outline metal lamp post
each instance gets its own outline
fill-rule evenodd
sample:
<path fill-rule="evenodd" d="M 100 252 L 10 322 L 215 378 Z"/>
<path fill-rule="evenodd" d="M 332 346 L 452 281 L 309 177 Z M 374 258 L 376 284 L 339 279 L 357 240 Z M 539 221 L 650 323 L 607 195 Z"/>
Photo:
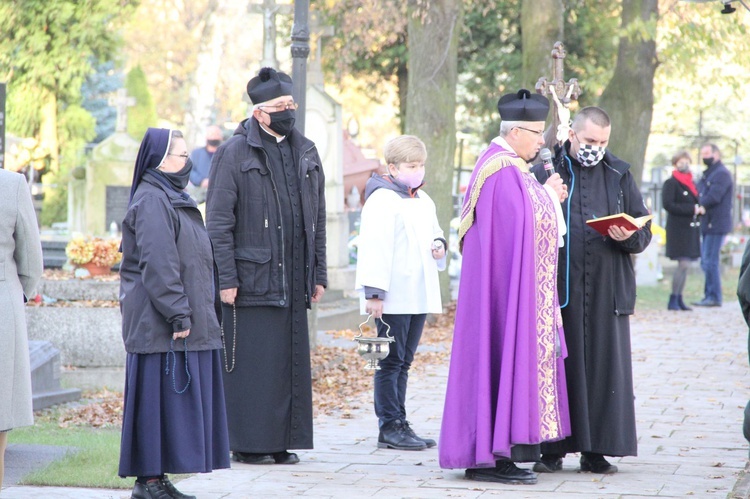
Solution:
<path fill-rule="evenodd" d="M 291 51 L 293 62 L 293 69 L 292 73 L 293 85 L 293 96 L 299 107 L 296 115 L 295 126 L 304 135 L 305 129 L 306 91 L 307 69 L 307 60 L 310 51 L 309 14 L 309 0 L 294 0 L 294 20 L 291 37 Z"/>

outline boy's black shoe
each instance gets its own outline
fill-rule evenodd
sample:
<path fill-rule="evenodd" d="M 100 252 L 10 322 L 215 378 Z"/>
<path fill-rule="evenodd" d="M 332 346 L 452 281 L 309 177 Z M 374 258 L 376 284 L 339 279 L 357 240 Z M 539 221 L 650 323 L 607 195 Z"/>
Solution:
<path fill-rule="evenodd" d="M 172 484 L 167 475 L 164 475 L 161 480 L 162 484 L 165 489 L 170 495 L 173 499 L 198 499 L 193 495 L 188 495 L 183 493 L 176 489 L 176 487 Z"/>
<path fill-rule="evenodd" d="M 530 485 L 538 483 L 536 474 L 528 470 L 518 468 L 512 461 L 506 460 L 501 460 L 496 462 L 495 468 L 472 468 L 466 469 L 465 478 L 471 480 L 502 483 L 507 484 L 526 484 Z"/>
<path fill-rule="evenodd" d="M 131 499 L 171 499 L 172 497 L 168 491 L 164 487 L 161 480 L 157 479 L 152 479 L 145 483 L 146 484 L 136 481 L 131 495 Z"/>
<path fill-rule="evenodd" d="M 615 474 L 618 470 L 617 466 L 611 464 L 604 458 L 602 454 L 586 453 L 582 453 L 580 460 L 580 472 L 589 472 L 601 474 Z"/>
<path fill-rule="evenodd" d="M 539 473 L 551 473 L 563 470 L 562 469 L 562 457 L 557 454 L 545 454 L 541 456 L 540 461 L 536 462 L 533 467 L 533 471 Z"/>
<path fill-rule="evenodd" d="M 410 426 L 412 424 L 408 421 L 404 421 L 404 425 L 407 432 L 411 437 L 419 441 L 424 442 L 427 448 L 435 447 L 437 443 L 434 439 L 419 437 Z"/>
<path fill-rule="evenodd" d="M 427 447 L 426 443 L 413 437 L 407 432 L 405 424 L 400 420 L 395 420 L 383 425 L 380 429 L 377 446 L 379 448 L 390 448 L 400 450 L 423 450 Z"/>

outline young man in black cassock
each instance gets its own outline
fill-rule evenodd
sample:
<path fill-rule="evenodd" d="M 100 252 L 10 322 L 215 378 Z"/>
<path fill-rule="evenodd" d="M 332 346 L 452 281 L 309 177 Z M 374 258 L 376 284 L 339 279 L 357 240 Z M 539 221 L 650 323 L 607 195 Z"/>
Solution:
<path fill-rule="evenodd" d="M 264 67 L 246 86 L 253 105 L 252 116 L 239 124 L 233 136 L 218 148 L 212 161 L 207 198 L 207 227 L 213 243 L 222 299 L 225 366 L 224 378 L 230 446 L 235 461 L 253 464 L 295 464 L 300 458 L 288 449 L 311 449 L 313 444 L 310 356 L 306 310 L 323 296 L 327 285 L 324 180 L 323 167 L 315 145 L 294 128 L 296 105 L 292 96 L 292 81 L 287 75 Z"/>
<path fill-rule="evenodd" d="M 603 457 L 637 455 L 637 445 L 632 372 L 629 318 L 635 307 L 636 285 L 632 255 L 643 251 L 651 241 L 651 221 L 636 232 L 613 226 L 606 238 L 586 225 L 586 220 L 624 212 L 635 218 L 649 214 L 627 163 L 607 151 L 611 128 L 609 116 L 601 108 L 589 107 L 579 111 L 569 130 L 569 140 L 556 149 L 555 168 L 568 188 L 569 197 L 563 204 L 563 212 L 569 228 L 561 251 L 558 268 L 558 288 L 568 354 L 565 362 L 572 435 L 560 441 L 541 444 L 542 458 L 534 467 L 535 472 L 554 472 L 562 469 L 562 459 L 566 453 L 581 452 L 580 471 L 609 474 L 618 470 Z M 547 176 L 539 164 L 532 170 L 542 182 Z"/>

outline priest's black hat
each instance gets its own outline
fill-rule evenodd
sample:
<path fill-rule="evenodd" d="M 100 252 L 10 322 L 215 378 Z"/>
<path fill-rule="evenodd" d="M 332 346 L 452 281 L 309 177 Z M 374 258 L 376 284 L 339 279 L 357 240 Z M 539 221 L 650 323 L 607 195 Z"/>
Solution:
<path fill-rule="evenodd" d="M 499 99 L 497 107 L 503 121 L 545 121 L 550 107 L 548 99 L 544 96 L 536 93 L 532 94 L 529 90 L 521 89 L 518 92 L 504 95 Z"/>
<path fill-rule="evenodd" d="M 250 80 L 247 85 L 247 92 L 250 99 L 253 104 L 257 104 L 271 100 L 281 96 L 292 95 L 292 81 L 290 77 L 284 73 L 278 72 L 274 69 L 269 67 L 264 67 L 259 71 L 258 75 Z"/>

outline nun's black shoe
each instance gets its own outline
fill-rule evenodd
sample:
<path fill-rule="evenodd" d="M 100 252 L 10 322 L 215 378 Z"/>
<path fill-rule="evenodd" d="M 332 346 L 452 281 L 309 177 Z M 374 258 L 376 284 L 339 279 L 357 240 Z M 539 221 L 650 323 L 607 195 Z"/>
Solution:
<path fill-rule="evenodd" d="M 283 451 L 272 454 L 273 459 L 276 464 L 297 464 L 300 460 L 296 453 L 290 453 L 286 451 Z"/>
<path fill-rule="evenodd" d="M 526 484 L 531 485 L 537 483 L 537 475 L 528 470 L 518 468 L 513 462 L 507 460 L 497 461 L 496 468 L 468 468 L 465 473 L 465 478 L 471 480 L 512 484 Z"/>
<path fill-rule="evenodd" d="M 610 464 L 601 454 L 583 453 L 580 459 L 580 472 L 588 472 L 600 474 L 615 474 L 618 470 L 617 466 Z"/>
<path fill-rule="evenodd" d="M 173 499 L 198 499 L 193 495 L 188 495 L 183 493 L 176 489 L 176 488 L 165 474 L 161 480 L 163 486 L 167 491 Z"/>
<path fill-rule="evenodd" d="M 131 495 L 131 499 L 171 499 L 172 497 L 164 487 L 163 483 L 158 479 L 153 479 L 144 484 L 140 482 L 136 481 Z"/>
<path fill-rule="evenodd" d="M 237 452 L 233 452 L 232 456 L 234 460 L 241 463 L 258 465 L 262 465 L 275 464 L 276 462 L 273 455 L 269 454 L 255 453 Z"/>

